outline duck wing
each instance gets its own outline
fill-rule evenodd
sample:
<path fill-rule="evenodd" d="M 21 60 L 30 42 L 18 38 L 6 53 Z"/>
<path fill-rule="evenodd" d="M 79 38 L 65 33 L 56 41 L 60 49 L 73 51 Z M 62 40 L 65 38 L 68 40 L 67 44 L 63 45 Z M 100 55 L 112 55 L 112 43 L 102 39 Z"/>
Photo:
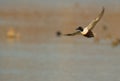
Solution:
<path fill-rule="evenodd" d="M 102 17 L 104 13 L 104 9 L 105 11 L 104 6 L 100 14 L 93 20 L 92 20 L 86 28 L 89 30 L 92 30 Z"/>
<path fill-rule="evenodd" d="M 78 31 L 77 32 L 66 34 L 63 35 L 67 36 L 74 36 L 80 33 L 80 31 Z"/>

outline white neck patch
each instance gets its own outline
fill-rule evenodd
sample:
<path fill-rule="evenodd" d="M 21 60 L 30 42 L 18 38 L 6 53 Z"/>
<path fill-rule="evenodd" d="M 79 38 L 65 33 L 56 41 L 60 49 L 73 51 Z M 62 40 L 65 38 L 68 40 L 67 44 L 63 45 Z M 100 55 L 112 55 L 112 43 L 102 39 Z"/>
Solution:
<path fill-rule="evenodd" d="M 80 33 L 84 35 L 88 33 L 88 29 L 87 28 L 83 28 L 85 29 Z"/>

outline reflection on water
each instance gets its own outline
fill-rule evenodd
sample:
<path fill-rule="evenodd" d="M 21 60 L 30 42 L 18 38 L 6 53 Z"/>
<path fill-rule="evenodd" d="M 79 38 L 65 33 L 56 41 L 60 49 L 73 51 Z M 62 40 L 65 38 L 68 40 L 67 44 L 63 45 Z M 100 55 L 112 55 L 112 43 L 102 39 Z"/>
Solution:
<path fill-rule="evenodd" d="M 57 81 L 89 81 L 115 81 L 113 80 L 118 81 L 120 80 L 119 76 L 120 74 L 120 62 L 119 64 L 120 58 L 119 60 L 120 56 L 119 46 L 115 48 L 114 49 L 107 44 L 103 44 L 106 43 L 103 41 L 102 43 L 97 45 L 92 43 L 91 39 L 86 40 L 83 40 L 84 38 L 81 40 L 73 40 L 75 41 L 71 43 L 67 43 L 61 42 L 67 39 L 61 38 L 54 38 L 50 41 L 45 43 L 39 43 L 27 44 L 19 42 L 15 42 L 10 44 L 3 42 L 5 43 L 0 42 L 0 80 L 3 81 Z"/>

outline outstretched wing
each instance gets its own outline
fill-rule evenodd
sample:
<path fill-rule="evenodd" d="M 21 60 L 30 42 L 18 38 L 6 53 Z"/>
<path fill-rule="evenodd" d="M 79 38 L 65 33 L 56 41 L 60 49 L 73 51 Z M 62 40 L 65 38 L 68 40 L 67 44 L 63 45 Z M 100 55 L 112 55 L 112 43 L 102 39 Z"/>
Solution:
<path fill-rule="evenodd" d="M 80 31 L 78 31 L 73 33 L 67 34 L 63 34 L 66 36 L 72 36 L 76 35 L 80 33 Z"/>
<path fill-rule="evenodd" d="M 99 17 L 97 17 L 92 21 L 90 23 L 87 27 L 88 30 L 92 30 L 102 17 L 104 13 L 104 9 L 105 11 L 104 6 L 101 12 L 98 16 Z"/>

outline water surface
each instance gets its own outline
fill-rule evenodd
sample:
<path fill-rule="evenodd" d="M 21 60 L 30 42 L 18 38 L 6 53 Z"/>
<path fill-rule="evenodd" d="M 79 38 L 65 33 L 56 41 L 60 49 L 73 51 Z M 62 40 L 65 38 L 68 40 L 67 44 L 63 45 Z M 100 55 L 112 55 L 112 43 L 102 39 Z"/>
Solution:
<path fill-rule="evenodd" d="M 43 43 L 31 43 L 33 44 L 27 43 L 28 44 L 21 42 L 11 42 L 13 43 L 7 42 L 0 42 L 0 80 L 3 81 L 34 81 L 83 81 L 114 81 L 112 80 L 119 81 L 120 79 L 119 77 L 120 73 L 120 62 L 119 64 L 120 58 L 119 60 L 120 56 L 119 46 L 115 48 L 111 47 L 108 42 L 103 41 L 99 44 L 94 44 L 93 39 L 87 40 L 83 38 L 82 40 L 78 39 L 73 41 L 69 43 L 64 43 L 65 38 L 60 38 L 62 39 L 56 38 L 52 38 L 49 42 Z"/>

